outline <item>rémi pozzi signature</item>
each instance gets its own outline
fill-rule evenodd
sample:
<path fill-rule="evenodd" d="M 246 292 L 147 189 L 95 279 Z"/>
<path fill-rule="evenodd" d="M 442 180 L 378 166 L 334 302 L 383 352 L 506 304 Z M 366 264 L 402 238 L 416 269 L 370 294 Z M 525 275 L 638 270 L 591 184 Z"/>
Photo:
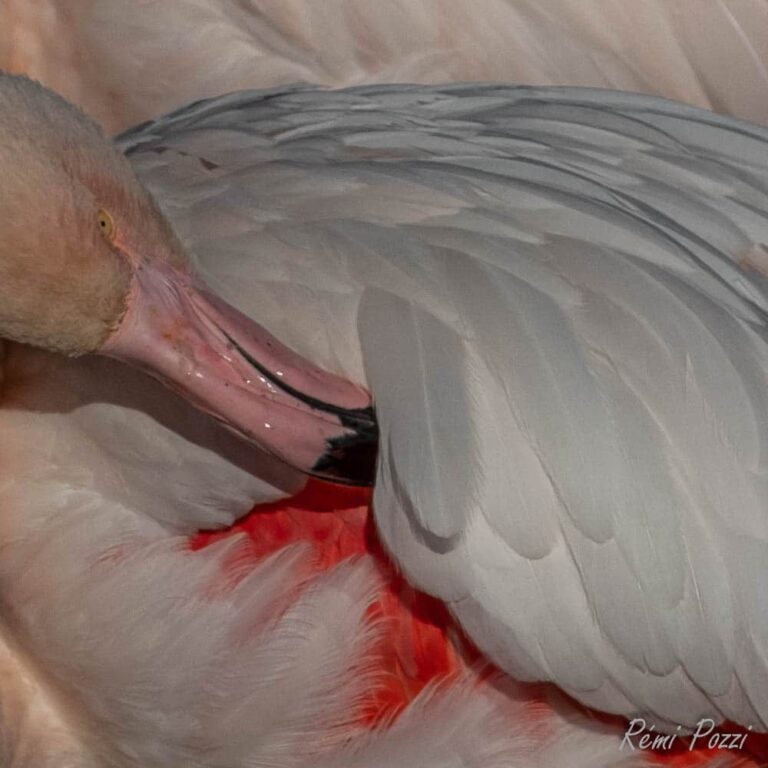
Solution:
<path fill-rule="evenodd" d="M 638 749 L 646 750 L 651 749 L 663 751 L 670 750 L 674 747 L 679 736 L 688 735 L 682 733 L 682 726 L 677 727 L 677 733 L 666 734 L 654 733 L 655 726 L 649 726 L 643 718 L 635 718 L 630 721 L 620 745 L 620 750 L 627 748 L 631 751 Z M 715 723 L 713 719 L 705 718 L 697 722 L 695 730 L 689 735 L 688 751 L 698 748 L 704 748 L 724 750 L 740 750 L 744 748 L 747 737 L 753 729 L 751 725 L 746 732 L 729 733 L 725 732 L 715 732 Z"/>

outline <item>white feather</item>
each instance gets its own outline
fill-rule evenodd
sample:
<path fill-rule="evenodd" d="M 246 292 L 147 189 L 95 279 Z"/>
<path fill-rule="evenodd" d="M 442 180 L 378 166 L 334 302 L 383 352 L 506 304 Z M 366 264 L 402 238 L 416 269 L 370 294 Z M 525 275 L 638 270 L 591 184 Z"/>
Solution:
<path fill-rule="evenodd" d="M 375 510 L 385 540 L 410 577 L 447 601 L 488 654 L 521 677 L 550 678 L 594 706 L 685 722 L 708 711 L 755 723 L 765 722 L 765 523 L 763 279 L 737 267 L 763 229 L 760 213 L 768 156 L 746 156 L 762 132 L 655 100 L 586 91 L 461 87 L 440 89 L 403 87 L 328 94 L 310 89 L 235 95 L 184 110 L 123 137 L 123 145 L 216 288 L 302 353 L 375 389 L 385 435 Z M 0 752 L 11 765 L 126 768 L 287 766 L 629 766 L 647 764 L 646 757 L 618 750 L 622 734 L 569 714 L 567 705 L 552 699 L 542 714 L 520 703 L 529 690 L 480 684 L 474 671 L 422 694 L 392 726 L 370 734 L 357 725 L 359 697 L 371 678 L 379 629 L 366 612 L 379 578 L 365 557 L 316 576 L 303 548 L 285 550 L 221 587 L 221 578 L 247 545 L 238 539 L 192 553 L 181 533 L 231 522 L 254 499 L 269 500 L 296 487 L 296 477 L 243 450 L 154 384 L 106 362 L 67 361 L 15 347 L 3 362 L 0 461 L 2 639 L 0 662 L 11 677 L 0 686 Z M 707 126 L 683 154 L 688 172 L 675 175 L 685 227 L 653 214 L 653 187 L 667 188 L 672 170 L 658 158 L 681 144 L 691 121 Z M 696 217 L 716 208 L 725 188 L 733 202 L 709 223 L 707 242 L 695 237 Z M 590 462 L 587 435 L 596 444 L 604 471 Z M 429 397 L 436 383 L 448 387 L 443 398 Z M 742 230 L 740 210 L 753 210 Z"/>
<path fill-rule="evenodd" d="M 227 296 L 315 361 L 371 386 L 384 436 L 374 508 L 382 537 L 410 579 L 449 603 L 473 639 L 504 668 L 522 678 L 555 680 L 573 695 L 599 708 L 689 725 L 704 714 L 765 727 L 764 562 L 768 562 L 766 502 L 766 277 L 748 264 L 757 243 L 768 242 L 768 137 L 762 129 L 655 99 L 587 90 L 455 86 L 429 89 L 404 85 L 325 94 L 309 89 L 236 97 L 190 108 L 124 137 L 124 145 L 195 247 L 204 267 L 227 250 L 211 220 L 198 227 L 194 212 L 208 203 L 199 193 L 209 182 L 219 203 L 236 207 L 256 260 L 265 246 L 265 279 Z M 209 172 L 193 157 L 203 138 L 219 168 Z M 238 124 L 259 135 L 258 147 L 249 153 Z M 261 185 L 262 170 L 278 187 Z M 184 183 L 169 181 L 183 167 Z"/>
<path fill-rule="evenodd" d="M 321 6 L 308 0 L 261 0 L 256 4 L 232 0 L 70 0 L 63 6 L 56 0 L 5 0 L 0 8 L 0 68 L 27 72 L 84 107 L 114 131 L 192 101 L 248 87 L 268 87 L 301 81 L 335 87 L 386 82 L 445 83 L 463 81 L 493 81 L 546 85 L 583 85 L 656 94 L 764 123 L 768 122 L 768 13 L 762 0 L 618 0 L 608 3 L 598 0 L 391 0 L 384 6 L 377 0 L 326 0 Z M 469 112 L 484 105 L 479 99 L 466 104 Z"/>

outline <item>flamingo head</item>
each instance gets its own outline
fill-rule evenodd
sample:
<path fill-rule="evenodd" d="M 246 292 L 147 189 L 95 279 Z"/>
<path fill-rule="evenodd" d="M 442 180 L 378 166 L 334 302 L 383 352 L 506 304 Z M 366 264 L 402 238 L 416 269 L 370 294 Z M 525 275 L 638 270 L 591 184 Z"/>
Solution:
<path fill-rule="evenodd" d="M 369 484 L 376 455 L 377 430 L 370 400 L 362 388 L 320 369 L 289 350 L 263 328 L 211 293 L 192 267 L 176 234 L 128 163 L 94 123 L 72 105 L 29 79 L 0 74 L 0 337 L 70 355 L 104 354 L 141 367 L 240 435 L 306 473 L 346 484 Z"/>

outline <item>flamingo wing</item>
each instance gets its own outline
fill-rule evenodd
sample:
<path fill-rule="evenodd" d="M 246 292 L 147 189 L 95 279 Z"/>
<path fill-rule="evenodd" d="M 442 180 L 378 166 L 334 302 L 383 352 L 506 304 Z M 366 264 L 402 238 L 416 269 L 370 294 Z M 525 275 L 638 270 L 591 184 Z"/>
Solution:
<path fill-rule="evenodd" d="M 10 344 L 2 361 L 0 424 L 0 578 L 2 601 L 0 636 L 0 764 L 32 768 L 54 767 L 282 766 L 466 768 L 635 766 L 652 764 L 654 758 L 620 748 L 622 733 L 574 711 L 573 703 L 552 695 L 531 700 L 532 690 L 461 667 L 408 702 L 396 721 L 373 729 L 363 715 L 366 698 L 386 674 L 381 644 L 392 627 L 370 610 L 385 590 L 378 555 L 320 565 L 310 546 L 276 537 L 273 550 L 236 534 L 199 549 L 187 534 L 195 528 L 225 526 L 256 500 L 264 501 L 289 492 L 297 478 L 233 439 L 156 383 L 109 360 L 62 358 Z M 362 379 L 364 362 L 356 324 L 367 288 L 418 302 L 420 288 L 408 274 L 408 256 L 421 246 L 428 275 L 431 244 L 406 229 L 441 211 L 450 217 L 466 206 L 448 183 L 442 193 L 418 180 L 402 181 L 403 167 L 378 168 L 371 160 L 380 150 L 358 145 L 349 150 L 351 166 L 338 166 L 329 153 L 328 120 L 385 121 L 375 95 L 335 94 L 342 107 L 326 110 L 321 93 L 297 91 L 285 94 L 247 94 L 197 106 L 125 137 L 136 165 L 153 187 L 213 282 L 330 366 Z M 412 99 L 442 101 L 440 93 L 382 93 L 393 124 L 413 129 Z M 405 646 L 415 638 L 397 637 L 394 643 Z"/>
<path fill-rule="evenodd" d="M 425 87 L 368 87 L 328 93 L 308 88 L 235 95 L 201 103 L 123 136 L 122 144 L 201 262 L 225 271 L 228 258 L 254 259 L 254 281 L 226 286 L 222 293 L 304 355 L 372 388 L 383 435 L 374 504 L 379 530 L 393 557 L 415 585 L 445 600 L 475 643 L 509 673 L 523 679 L 553 680 L 577 698 L 600 709 L 690 725 L 703 715 L 768 728 L 768 515 L 766 511 L 766 256 L 762 244 L 768 242 L 768 131 L 655 98 L 585 89 L 475 86 Z"/>

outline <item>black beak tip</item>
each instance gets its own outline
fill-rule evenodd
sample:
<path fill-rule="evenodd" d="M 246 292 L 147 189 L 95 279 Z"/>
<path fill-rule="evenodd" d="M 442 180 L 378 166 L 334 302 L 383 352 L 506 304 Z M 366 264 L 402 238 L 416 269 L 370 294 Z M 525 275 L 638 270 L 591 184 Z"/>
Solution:
<path fill-rule="evenodd" d="M 327 450 L 312 468 L 311 474 L 328 481 L 351 486 L 368 487 L 374 483 L 378 451 L 379 435 L 378 427 L 373 409 L 366 408 L 353 411 L 344 411 L 341 419 L 343 424 L 353 431 L 328 441 Z"/>

